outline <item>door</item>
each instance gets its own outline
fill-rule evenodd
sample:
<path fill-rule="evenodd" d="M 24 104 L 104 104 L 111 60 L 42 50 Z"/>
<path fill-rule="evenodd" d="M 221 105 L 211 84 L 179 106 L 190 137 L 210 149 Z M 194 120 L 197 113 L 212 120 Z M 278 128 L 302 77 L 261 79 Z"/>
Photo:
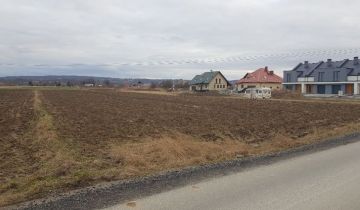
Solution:
<path fill-rule="evenodd" d="M 341 85 L 332 85 L 332 94 L 338 94 L 339 91 L 341 91 Z"/>
<path fill-rule="evenodd" d="M 345 91 L 346 94 L 348 95 L 352 95 L 354 92 L 354 85 L 352 84 L 346 84 Z"/>
<path fill-rule="evenodd" d="M 311 94 L 312 92 L 312 85 L 306 85 L 306 92 L 307 94 Z"/>
<path fill-rule="evenodd" d="M 320 94 L 325 94 L 325 85 L 318 85 L 317 88 L 317 93 Z"/>

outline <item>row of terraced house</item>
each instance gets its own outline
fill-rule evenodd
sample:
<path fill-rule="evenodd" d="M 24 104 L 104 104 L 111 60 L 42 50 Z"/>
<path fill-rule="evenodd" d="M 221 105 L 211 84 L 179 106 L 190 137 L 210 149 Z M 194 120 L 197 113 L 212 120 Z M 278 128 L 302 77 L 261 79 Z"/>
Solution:
<path fill-rule="evenodd" d="M 258 88 L 263 87 L 270 88 L 273 90 L 279 90 L 283 88 L 288 90 L 300 92 L 303 94 L 315 94 L 332 95 L 336 94 L 353 95 L 360 95 L 360 61 L 358 57 L 354 57 L 353 60 L 346 59 L 341 61 L 333 61 L 329 59 L 326 61 L 322 61 L 315 63 L 310 63 L 307 61 L 300 63 L 291 70 L 284 71 L 282 79 L 267 67 L 259 69 L 251 73 L 247 73 L 244 77 L 237 81 L 233 86 L 220 71 L 214 71 L 206 72 L 200 75 L 196 75 L 190 82 L 190 90 L 195 91 L 208 91 L 215 90 L 220 91 L 228 89 L 232 86 L 235 91 L 240 91 L 245 89 L 254 87 Z"/>
<path fill-rule="evenodd" d="M 353 60 L 346 59 L 341 61 L 333 61 L 329 58 L 326 62 L 322 61 L 315 63 L 310 63 L 307 61 L 299 64 L 293 69 L 289 71 L 284 71 L 284 77 L 283 82 L 284 88 L 289 90 L 298 91 L 304 94 L 339 94 L 339 92 L 348 95 L 356 95 L 360 94 L 360 63 L 358 57 L 354 57 Z"/>

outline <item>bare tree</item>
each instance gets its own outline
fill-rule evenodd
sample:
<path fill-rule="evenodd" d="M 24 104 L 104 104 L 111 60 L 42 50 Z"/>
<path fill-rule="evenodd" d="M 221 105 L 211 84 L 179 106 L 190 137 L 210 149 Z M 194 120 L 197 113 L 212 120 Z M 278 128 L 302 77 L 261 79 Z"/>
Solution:
<path fill-rule="evenodd" d="M 103 81 L 103 83 L 104 85 L 109 87 L 110 85 L 111 87 L 111 83 L 110 80 L 107 79 Z"/>
<path fill-rule="evenodd" d="M 152 89 L 154 89 L 158 87 L 158 84 L 154 82 L 151 82 L 150 87 Z"/>
<path fill-rule="evenodd" d="M 164 88 L 168 89 L 173 87 L 173 80 L 165 80 L 161 82 L 160 86 L 163 88 Z"/>

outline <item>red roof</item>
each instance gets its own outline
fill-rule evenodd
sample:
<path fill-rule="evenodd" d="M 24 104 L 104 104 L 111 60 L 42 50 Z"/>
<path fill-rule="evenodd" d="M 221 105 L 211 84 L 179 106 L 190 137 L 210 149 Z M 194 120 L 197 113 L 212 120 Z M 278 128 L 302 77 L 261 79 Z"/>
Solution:
<path fill-rule="evenodd" d="M 282 83 L 282 78 L 275 74 L 274 73 L 273 71 L 269 71 L 267 67 L 263 68 L 261 68 L 251 73 L 247 73 L 243 78 L 239 80 L 236 84 L 247 83 Z"/>

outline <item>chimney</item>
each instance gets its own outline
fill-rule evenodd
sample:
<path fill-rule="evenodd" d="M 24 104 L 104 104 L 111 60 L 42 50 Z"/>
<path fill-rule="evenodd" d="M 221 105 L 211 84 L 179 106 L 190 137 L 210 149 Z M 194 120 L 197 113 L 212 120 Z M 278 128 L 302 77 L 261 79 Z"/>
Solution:
<path fill-rule="evenodd" d="M 359 58 L 358 57 L 354 57 L 354 65 L 358 65 L 359 63 Z"/>
<path fill-rule="evenodd" d="M 274 74 L 274 71 L 271 71 L 269 72 L 271 76 L 272 75 Z"/>
<path fill-rule="evenodd" d="M 265 66 L 265 71 L 268 71 L 268 66 Z"/>
<path fill-rule="evenodd" d="M 308 61 L 304 61 L 304 65 L 306 69 L 307 68 L 309 67 L 309 62 Z"/>
<path fill-rule="evenodd" d="M 332 64 L 332 59 L 327 59 L 327 65 L 329 68 Z"/>

